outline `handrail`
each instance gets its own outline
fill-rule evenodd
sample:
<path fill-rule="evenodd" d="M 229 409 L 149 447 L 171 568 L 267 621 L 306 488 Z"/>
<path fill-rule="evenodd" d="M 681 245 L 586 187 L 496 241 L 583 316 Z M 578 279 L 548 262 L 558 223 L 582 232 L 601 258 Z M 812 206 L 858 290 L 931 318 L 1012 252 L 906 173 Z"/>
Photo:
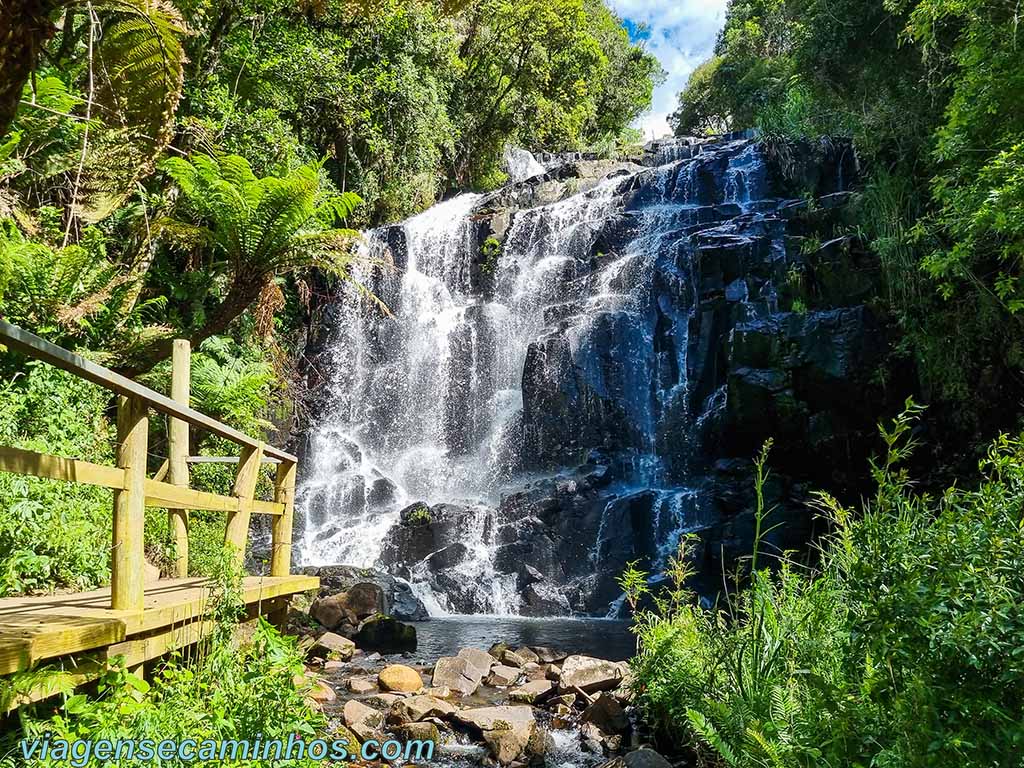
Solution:
<path fill-rule="evenodd" d="M 0 341 L 10 347 L 91 382 L 120 395 L 140 400 L 155 410 L 206 430 L 240 445 L 253 449 L 261 445 L 259 441 L 190 407 L 176 402 L 170 398 L 5 321 L 0 320 Z M 268 456 L 287 462 L 297 462 L 296 456 L 276 448 L 264 445 L 263 450 Z"/>
<path fill-rule="evenodd" d="M 234 429 L 189 407 L 190 350 L 187 340 L 175 340 L 172 364 L 172 397 L 168 397 L 0 319 L 0 343 L 120 395 L 117 408 L 117 447 L 115 468 L 70 457 L 61 457 L 0 445 L 0 471 L 109 488 L 113 491 L 113 532 L 111 554 L 111 607 L 116 610 L 142 611 L 144 607 L 144 531 L 146 507 L 167 507 L 175 555 L 175 572 L 180 578 L 188 575 L 188 509 L 227 512 L 224 542 L 233 552 L 239 567 L 243 562 L 251 514 L 273 515 L 270 576 L 287 576 L 290 572 L 297 458 Z M 230 497 L 189 488 L 188 463 L 204 461 L 188 455 L 188 425 L 204 429 L 241 446 L 241 458 L 212 457 L 206 461 L 239 463 Z M 148 477 L 148 437 L 150 408 L 170 417 L 168 428 L 168 458 L 153 478 Z M 262 463 L 276 463 L 273 502 L 255 498 Z"/>

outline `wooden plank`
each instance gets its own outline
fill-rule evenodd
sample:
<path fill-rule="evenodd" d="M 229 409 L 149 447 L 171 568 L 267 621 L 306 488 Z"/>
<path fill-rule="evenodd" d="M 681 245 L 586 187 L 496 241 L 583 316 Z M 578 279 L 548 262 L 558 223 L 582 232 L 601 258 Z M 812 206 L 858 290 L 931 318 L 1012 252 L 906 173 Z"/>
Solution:
<path fill-rule="evenodd" d="M 115 489 L 122 489 L 124 484 L 124 473 L 121 469 L 96 464 L 76 459 L 63 458 L 16 448 L 0 447 L 0 471 L 49 479 L 93 485 Z"/>
<path fill-rule="evenodd" d="M 188 456 L 186 461 L 190 464 L 203 464 L 207 463 L 222 464 L 238 464 L 241 458 L 237 456 Z M 280 459 L 265 455 L 261 461 L 265 464 L 279 464 L 283 462 Z"/>
<path fill-rule="evenodd" d="M 188 579 L 167 579 L 151 584 L 145 592 L 145 610 L 141 612 L 109 610 L 111 593 L 109 588 L 78 594 L 8 598 L 0 599 L 0 676 L 30 668 L 40 661 L 108 646 L 147 633 L 184 625 L 204 617 L 210 600 L 211 583 L 203 578 Z M 263 611 L 270 611 L 278 599 L 320 588 L 318 578 L 299 575 L 285 577 L 247 577 L 243 580 L 242 597 L 247 606 L 269 606 Z"/>
<path fill-rule="evenodd" d="M 261 445 L 260 441 L 215 420 L 189 407 L 176 403 L 173 399 L 62 348 L 5 321 L 0 320 L 0 341 L 13 349 L 66 371 L 120 395 L 141 400 L 154 410 L 185 421 L 194 426 L 211 432 L 242 446 L 253 448 Z M 284 451 L 268 446 L 264 451 L 273 457 L 286 461 L 297 461 L 296 457 Z"/>
<path fill-rule="evenodd" d="M 278 466 L 275 482 L 275 500 L 284 506 L 283 514 L 274 520 L 272 526 L 272 552 L 270 570 L 272 576 L 287 576 L 290 572 L 296 477 L 296 463 L 283 463 Z"/>
<path fill-rule="evenodd" d="M 169 421 L 168 436 L 168 453 L 169 481 L 172 485 L 188 488 L 190 483 L 187 459 L 189 452 L 189 424 L 172 416 Z M 172 369 L 171 396 L 174 401 L 187 407 L 190 405 L 190 378 L 191 352 L 189 340 L 178 339 L 173 341 L 172 354 Z M 181 578 L 188 577 L 188 510 L 180 508 L 168 508 L 169 531 L 175 546 L 175 575 Z"/>
<path fill-rule="evenodd" d="M 237 511 L 239 502 L 237 498 L 175 486 L 168 483 L 147 480 L 145 484 L 146 502 L 147 506 L 205 510 L 210 511 L 232 512 Z"/>
<path fill-rule="evenodd" d="M 199 642 L 212 632 L 216 622 L 206 619 L 198 619 L 191 622 L 156 631 L 145 636 L 116 642 L 89 652 L 86 657 L 76 654 L 65 654 L 63 663 L 57 662 L 57 669 L 63 668 L 64 682 L 74 687 L 78 687 L 99 677 L 117 657 L 123 657 L 125 666 L 129 668 L 135 667 L 173 652 L 183 650 Z M 287 616 L 288 596 L 247 605 L 246 615 L 250 620 L 262 615 L 273 622 L 271 617 Z M 46 699 L 57 694 L 52 685 L 44 682 L 10 702 L 6 711 L 11 711 L 21 706 Z M 2 634 L 0 630 L 0 651 L 4 648 Z"/>
<path fill-rule="evenodd" d="M 251 505 L 243 502 L 252 502 L 259 476 L 262 456 L 262 448 L 258 447 L 254 449 L 243 448 L 242 458 L 237 469 L 233 493 L 242 503 L 237 512 L 229 514 L 225 534 L 225 545 L 233 548 L 237 563 L 239 567 L 243 566 L 250 519 Z"/>
<path fill-rule="evenodd" d="M 118 436 L 117 463 L 124 473 L 124 488 L 114 492 L 113 543 L 111 565 L 111 607 L 117 610 L 142 610 L 144 603 L 144 535 L 146 470 L 148 439 L 148 419 L 146 404 L 137 398 L 121 397 L 118 404 L 117 423 Z"/>
<path fill-rule="evenodd" d="M 247 500 L 179 487 L 147 478 L 145 483 L 146 505 L 152 507 L 182 508 L 233 513 L 240 511 L 278 516 L 284 514 L 284 504 L 259 500 Z"/>

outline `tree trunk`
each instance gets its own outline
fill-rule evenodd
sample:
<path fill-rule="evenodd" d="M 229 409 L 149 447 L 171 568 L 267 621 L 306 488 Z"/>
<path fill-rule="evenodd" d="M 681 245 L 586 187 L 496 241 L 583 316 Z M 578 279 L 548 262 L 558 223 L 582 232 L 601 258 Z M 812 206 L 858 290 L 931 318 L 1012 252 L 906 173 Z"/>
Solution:
<path fill-rule="evenodd" d="M 235 320 L 259 298 L 264 285 L 273 276 L 265 276 L 257 279 L 244 280 L 233 283 L 227 295 L 221 303 L 210 315 L 204 326 L 191 335 L 189 340 L 194 351 L 205 339 L 225 333 L 231 324 Z M 119 373 L 133 379 L 149 371 L 157 364 L 170 357 L 172 353 L 173 343 L 171 339 L 163 339 L 148 344 L 133 354 L 126 364 L 114 369 Z"/>
<path fill-rule="evenodd" d="M 56 31 L 50 19 L 52 13 L 61 4 L 56 0 L 0 0 L 0 92 L 0 139 L 6 135 L 16 114 L 25 85 L 38 63 L 39 52 Z"/>

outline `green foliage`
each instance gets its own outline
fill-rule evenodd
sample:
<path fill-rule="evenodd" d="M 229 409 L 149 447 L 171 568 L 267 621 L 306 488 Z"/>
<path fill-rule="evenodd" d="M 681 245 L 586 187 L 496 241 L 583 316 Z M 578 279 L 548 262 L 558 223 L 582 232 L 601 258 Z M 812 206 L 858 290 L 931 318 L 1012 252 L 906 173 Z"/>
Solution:
<path fill-rule="evenodd" d="M 105 489 L 0 473 L 0 596 L 49 589 L 55 586 L 82 590 L 98 586 L 108 578 L 111 504 L 111 493 Z M 47 366 L 33 363 L 0 385 L 0 444 L 112 464 L 112 431 L 102 416 L 107 396 L 103 390 Z"/>
<path fill-rule="evenodd" d="M 177 654 L 154 670 L 150 683 L 126 670 L 122 659 L 115 659 L 99 680 L 95 696 L 80 694 L 66 697 L 57 712 L 49 717 L 24 708 L 20 713 L 21 732 L 8 735 L 9 739 L 50 735 L 52 739 L 187 739 L 223 741 L 229 739 L 262 739 L 314 738 L 325 725 L 323 717 L 309 707 L 305 697 L 310 685 L 305 683 L 303 657 L 293 638 L 284 637 L 261 617 L 250 639 L 239 644 L 236 625 L 243 610 L 240 594 L 240 574 L 229 566 L 230 558 L 223 552 L 215 574 L 215 585 L 208 603 L 207 618 L 213 622 L 213 632 L 191 652 Z M 252 766 L 277 765 L 273 760 L 247 762 Z M 58 765 L 58 761 L 38 761 L 39 765 Z M 121 766 L 137 765 L 139 761 L 122 761 Z M 314 765 L 313 761 L 298 761 L 298 765 Z M 177 759 L 165 765 L 183 765 Z"/>
<path fill-rule="evenodd" d="M 919 409 L 913 405 L 883 433 L 886 458 L 872 467 L 879 491 L 857 514 L 823 493 L 817 505 L 830 518 L 834 532 L 822 545 L 820 570 L 811 574 L 784 556 L 775 570 L 752 568 L 747 585 L 731 596 L 726 609 L 703 610 L 691 602 L 662 603 L 659 612 L 640 612 L 635 622 L 641 649 L 635 663 L 637 701 L 646 719 L 662 736 L 689 746 L 709 765 L 750 766 L 970 766 L 1017 765 L 1024 740 L 1018 709 L 1024 685 L 1020 654 L 1024 625 L 1017 607 L 1024 596 L 1024 542 L 1020 535 L 1024 497 L 1024 441 L 1003 437 L 994 444 L 982 466 L 985 478 L 977 490 L 950 489 L 937 498 L 917 492 L 903 465 L 915 446 L 909 436 Z M 760 471 L 754 487 L 764 484 Z"/>

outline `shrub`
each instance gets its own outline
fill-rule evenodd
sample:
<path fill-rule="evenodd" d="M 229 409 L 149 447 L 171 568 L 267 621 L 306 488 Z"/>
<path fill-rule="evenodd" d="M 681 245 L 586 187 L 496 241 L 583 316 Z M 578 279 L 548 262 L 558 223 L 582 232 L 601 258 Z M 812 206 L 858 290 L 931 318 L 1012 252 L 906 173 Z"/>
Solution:
<path fill-rule="evenodd" d="M 835 528 L 823 545 L 820 568 L 811 574 L 785 555 L 774 569 L 752 567 L 746 586 L 713 610 L 705 611 L 684 598 L 682 556 L 674 562 L 675 597 L 659 598 L 657 610 L 638 613 L 635 626 L 640 648 L 635 664 L 638 707 L 660 737 L 695 752 L 706 764 L 738 766 L 1018 766 L 1024 753 L 1024 729 L 1019 716 L 1024 684 L 1024 538 L 1020 534 L 1024 504 L 1024 441 L 1003 437 L 993 445 L 982 467 L 986 480 L 976 490 L 949 489 L 938 498 L 916 491 L 901 464 L 915 447 L 909 436 L 917 409 L 911 406 L 890 428 L 881 430 L 887 449 L 885 460 L 872 466 L 879 492 L 856 514 L 823 493 L 816 500 Z M 759 505 L 757 518 L 763 522 L 769 512 Z"/>

